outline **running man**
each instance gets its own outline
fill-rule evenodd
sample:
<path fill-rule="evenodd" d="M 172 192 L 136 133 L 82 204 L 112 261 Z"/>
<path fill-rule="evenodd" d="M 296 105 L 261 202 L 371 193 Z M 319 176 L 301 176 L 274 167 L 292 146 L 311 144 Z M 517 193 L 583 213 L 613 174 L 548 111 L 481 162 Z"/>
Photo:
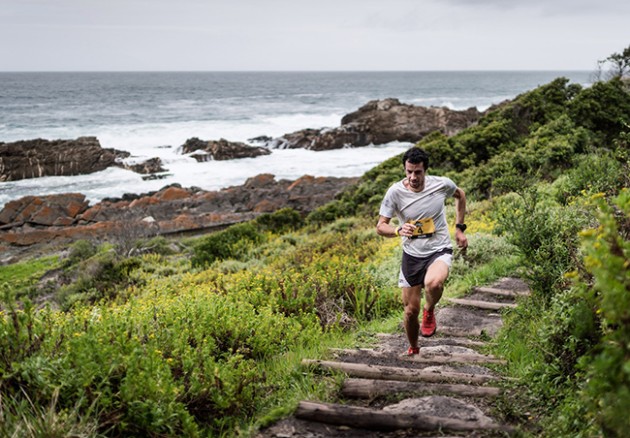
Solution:
<path fill-rule="evenodd" d="M 411 356 L 419 353 L 418 338 L 420 333 L 425 337 L 432 336 L 436 332 L 435 307 L 442 295 L 444 284 L 447 278 L 452 261 L 453 250 L 446 220 L 445 205 L 446 198 L 455 197 L 456 223 L 455 237 L 458 248 L 464 249 L 468 247 L 465 222 L 466 199 L 464 191 L 456 186 L 450 178 L 426 175 L 429 165 L 429 155 L 421 149 L 412 146 L 404 155 L 402 159 L 406 177 L 389 188 L 380 206 L 380 215 L 376 230 L 380 236 L 402 238 L 403 252 L 399 283 L 401 288 L 404 308 L 404 326 L 410 346 L 405 354 Z M 423 309 L 422 323 L 418 324 L 423 287 L 425 291 L 425 303 Z M 397 217 L 401 225 L 396 227 L 390 224 L 392 217 Z"/>

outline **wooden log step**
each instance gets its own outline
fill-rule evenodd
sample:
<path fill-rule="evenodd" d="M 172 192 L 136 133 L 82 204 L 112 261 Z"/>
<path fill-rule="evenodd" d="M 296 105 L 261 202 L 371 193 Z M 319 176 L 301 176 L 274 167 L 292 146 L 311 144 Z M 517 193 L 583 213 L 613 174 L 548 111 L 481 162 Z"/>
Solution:
<path fill-rule="evenodd" d="M 445 353 L 435 354 L 423 353 L 421 346 L 419 355 L 404 357 L 400 359 L 421 363 L 441 364 L 456 363 L 483 363 L 506 364 L 507 361 L 490 356 L 479 354 Z M 376 351 L 372 349 L 341 349 L 333 348 L 329 351 L 340 354 L 351 356 L 365 356 L 381 358 L 393 357 L 392 352 L 386 352 Z"/>
<path fill-rule="evenodd" d="M 462 299 L 450 298 L 449 301 L 455 304 L 470 306 L 483 309 L 496 310 L 508 307 L 513 308 L 518 305 L 514 303 L 506 303 L 490 302 L 474 300 Z"/>
<path fill-rule="evenodd" d="M 479 286 L 472 289 L 477 292 L 478 292 L 504 296 L 516 297 L 521 296 L 527 296 L 531 294 L 527 291 L 521 291 L 502 289 L 493 287 Z"/>
<path fill-rule="evenodd" d="M 421 381 L 428 382 L 443 382 L 448 381 L 457 382 L 482 383 L 499 379 L 492 375 L 468 373 L 424 371 L 420 369 L 412 369 L 399 367 L 381 366 L 319 360 L 303 359 L 301 363 L 306 366 L 317 366 L 327 369 L 335 370 L 343 372 L 350 376 L 374 379 L 391 380 L 410 382 L 413 381 L 417 382 Z"/>
<path fill-rule="evenodd" d="M 412 429 L 428 431 L 439 430 L 464 431 L 485 430 L 494 430 L 513 431 L 511 427 L 487 421 L 468 421 L 424 415 L 384 411 L 376 409 L 344 405 L 301 401 L 298 405 L 295 416 L 300 419 L 336 425 L 342 425 L 356 428 L 372 430 L 391 430 Z"/>
<path fill-rule="evenodd" d="M 501 393 L 501 389 L 496 387 L 458 384 L 431 383 L 419 382 L 408 382 L 368 379 L 349 378 L 344 381 L 342 389 L 342 395 L 349 398 L 369 398 L 380 396 L 394 395 L 400 393 L 427 394 L 452 394 L 461 396 L 480 397 L 496 397 Z"/>

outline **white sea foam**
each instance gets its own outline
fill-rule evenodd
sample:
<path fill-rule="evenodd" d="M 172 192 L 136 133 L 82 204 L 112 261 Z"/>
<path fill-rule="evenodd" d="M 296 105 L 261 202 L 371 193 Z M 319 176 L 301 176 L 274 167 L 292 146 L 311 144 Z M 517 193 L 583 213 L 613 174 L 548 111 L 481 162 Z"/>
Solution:
<path fill-rule="evenodd" d="M 129 151 L 133 155 L 144 157 L 160 156 L 160 158 L 171 159 L 173 154 L 169 151 L 174 151 L 192 137 L 197 137 L 203 140 L 216 140 L 223 138 L 228 140 L 248 143 L 249 139 L 264 135 L 272 137 L 276 137 L 308 127 L 317 129 L 329 126 L 338 126 L 341 118 L 340 114 L 324 115 L 289 114 L 276 116 L 263 116 L 243 122 L 237 122 L 226 120 L 192 121 L 183 121 L 171 123 L 126 125 L 110 126 L 96 128 L 93 134 L 97 137 L 103 147 L 112 148 Z"/>
<path fill-rule="evenodd" d="M 82 193 L 93 203 L 108 197 L 120 197 L 126 193 L 146 193 L 158 190 L 166 185 L 178 183 L 185 187 L 195 186 L 207 190 L 218 190 L 230 186 L 241 185 L 249 178 L 262 173 L 275 174 L 276 180 L 285 179 L 294 180 L 304 175 L 350 177 L 359 176 L 381 162 L 406 150 L 411 144 L 394 142 L 386 145 L 351 148 L 317 152 L 301 149 L 273 150 L 270 155 L 251 158 L 223 161 L 211 161 L 198 163 L 193 158 L 173 154 L 171 159 L 165 161 L 169 176 L 163 179 L 143 181 L 141 175 L 118 168 L 110 168 L 93 174 L 67 177 L 47 177 L 7 182 L 0 184 L 0 206 L 11 200 L 32 194 L 43 195 L 74 192 Z"/>

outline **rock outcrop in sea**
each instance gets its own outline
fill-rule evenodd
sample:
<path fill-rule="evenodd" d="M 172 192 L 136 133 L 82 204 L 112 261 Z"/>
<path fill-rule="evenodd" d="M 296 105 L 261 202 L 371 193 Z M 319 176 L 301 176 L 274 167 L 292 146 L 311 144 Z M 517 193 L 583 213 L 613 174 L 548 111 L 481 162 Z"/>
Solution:
<path fill-rule="evenodd" d="M 272 148 L 303 148 L 316 151 L 336 149 L 350 146 L 355 147 L 383 144 L 395 141 L 415 143 L 431 132 L 438 131 L 450 136 L 476 123 L 483 114 L 474 107 L 461 111 L 454 110 L 444 107 L 424 107 L 401 103 L 398 99 L 372 100 L 357 110 L 344 116 L 338 128 L 306 129 L 287 134 L 277 138 L 260 137 L 250 140 Z"/>
<path fill-rule="evenodd" d="M 74 140 L 50 140 L 42 139 L 26 140 L 9 143 L 0 143 L 0 181 L 9 181 L 47 176 L 71 176 L 96 172 L 115 165 L 121 160 L 128 157 L 130 153 L 113 149 L 102 148 L 96 137 L 80 137 Z"/>
<path fill-rule="evenodd" d="M 189 139 L 180 147 L 179 152 L 183 154 L 188 154 L 199 162 L 214 160 L 228 160 L 244 158 L 251 158 L 270 154 L 271 151 L 263 147 L 250 146 L 240 142 L 233 142 L 223 139 L 207 141 L 195 137 Z"/>
<path fill-rule="evenodd" d="M 136 173 L 145 175 L 149 175 L 166 172 L 168 170 L 163 167 L 163 163 L 159 157 L 154 157 L 138 163 L 133 164 L 129 164 L 123 163 L 123 167 Z"/>

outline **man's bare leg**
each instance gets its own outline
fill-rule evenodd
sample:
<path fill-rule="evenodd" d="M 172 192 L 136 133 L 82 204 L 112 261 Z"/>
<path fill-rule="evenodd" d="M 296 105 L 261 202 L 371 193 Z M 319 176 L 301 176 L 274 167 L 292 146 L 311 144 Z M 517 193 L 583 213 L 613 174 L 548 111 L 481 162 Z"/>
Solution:
<path fill-rule="evenodd" d="M 428 268 L 425 278 L 425 295 L 426 299 L 424 309 L 429 310 L 433 310 L 441 298 L 443 293 L 444 285 L 449 273 L 449 268 L 447 264 L 440 260 L 436 260 Z"/>
<path fill-rule="evenodd" d="M 407 337 L 411 347 L 416 348 L 418 347 L 419 328 L 419 318 L 421 299 L 421 286 L 415 286 L 411 287 L 402 287 L 402 296 L 404 308 L 404 317 L 403 321 Z"/>
<path fill-rule="evenodd" d="M 442 295 L 445 281 L 448 275 L 449 268 L 445 262 L 436 260 L 428 268 L 425 278 L 426 301 L 423 311 L 422 321 L 420 327 L 420 331 L 423 337 L 429 337 L 435 334 L 437 327 L 434 311 L 435 307 Z"/>

